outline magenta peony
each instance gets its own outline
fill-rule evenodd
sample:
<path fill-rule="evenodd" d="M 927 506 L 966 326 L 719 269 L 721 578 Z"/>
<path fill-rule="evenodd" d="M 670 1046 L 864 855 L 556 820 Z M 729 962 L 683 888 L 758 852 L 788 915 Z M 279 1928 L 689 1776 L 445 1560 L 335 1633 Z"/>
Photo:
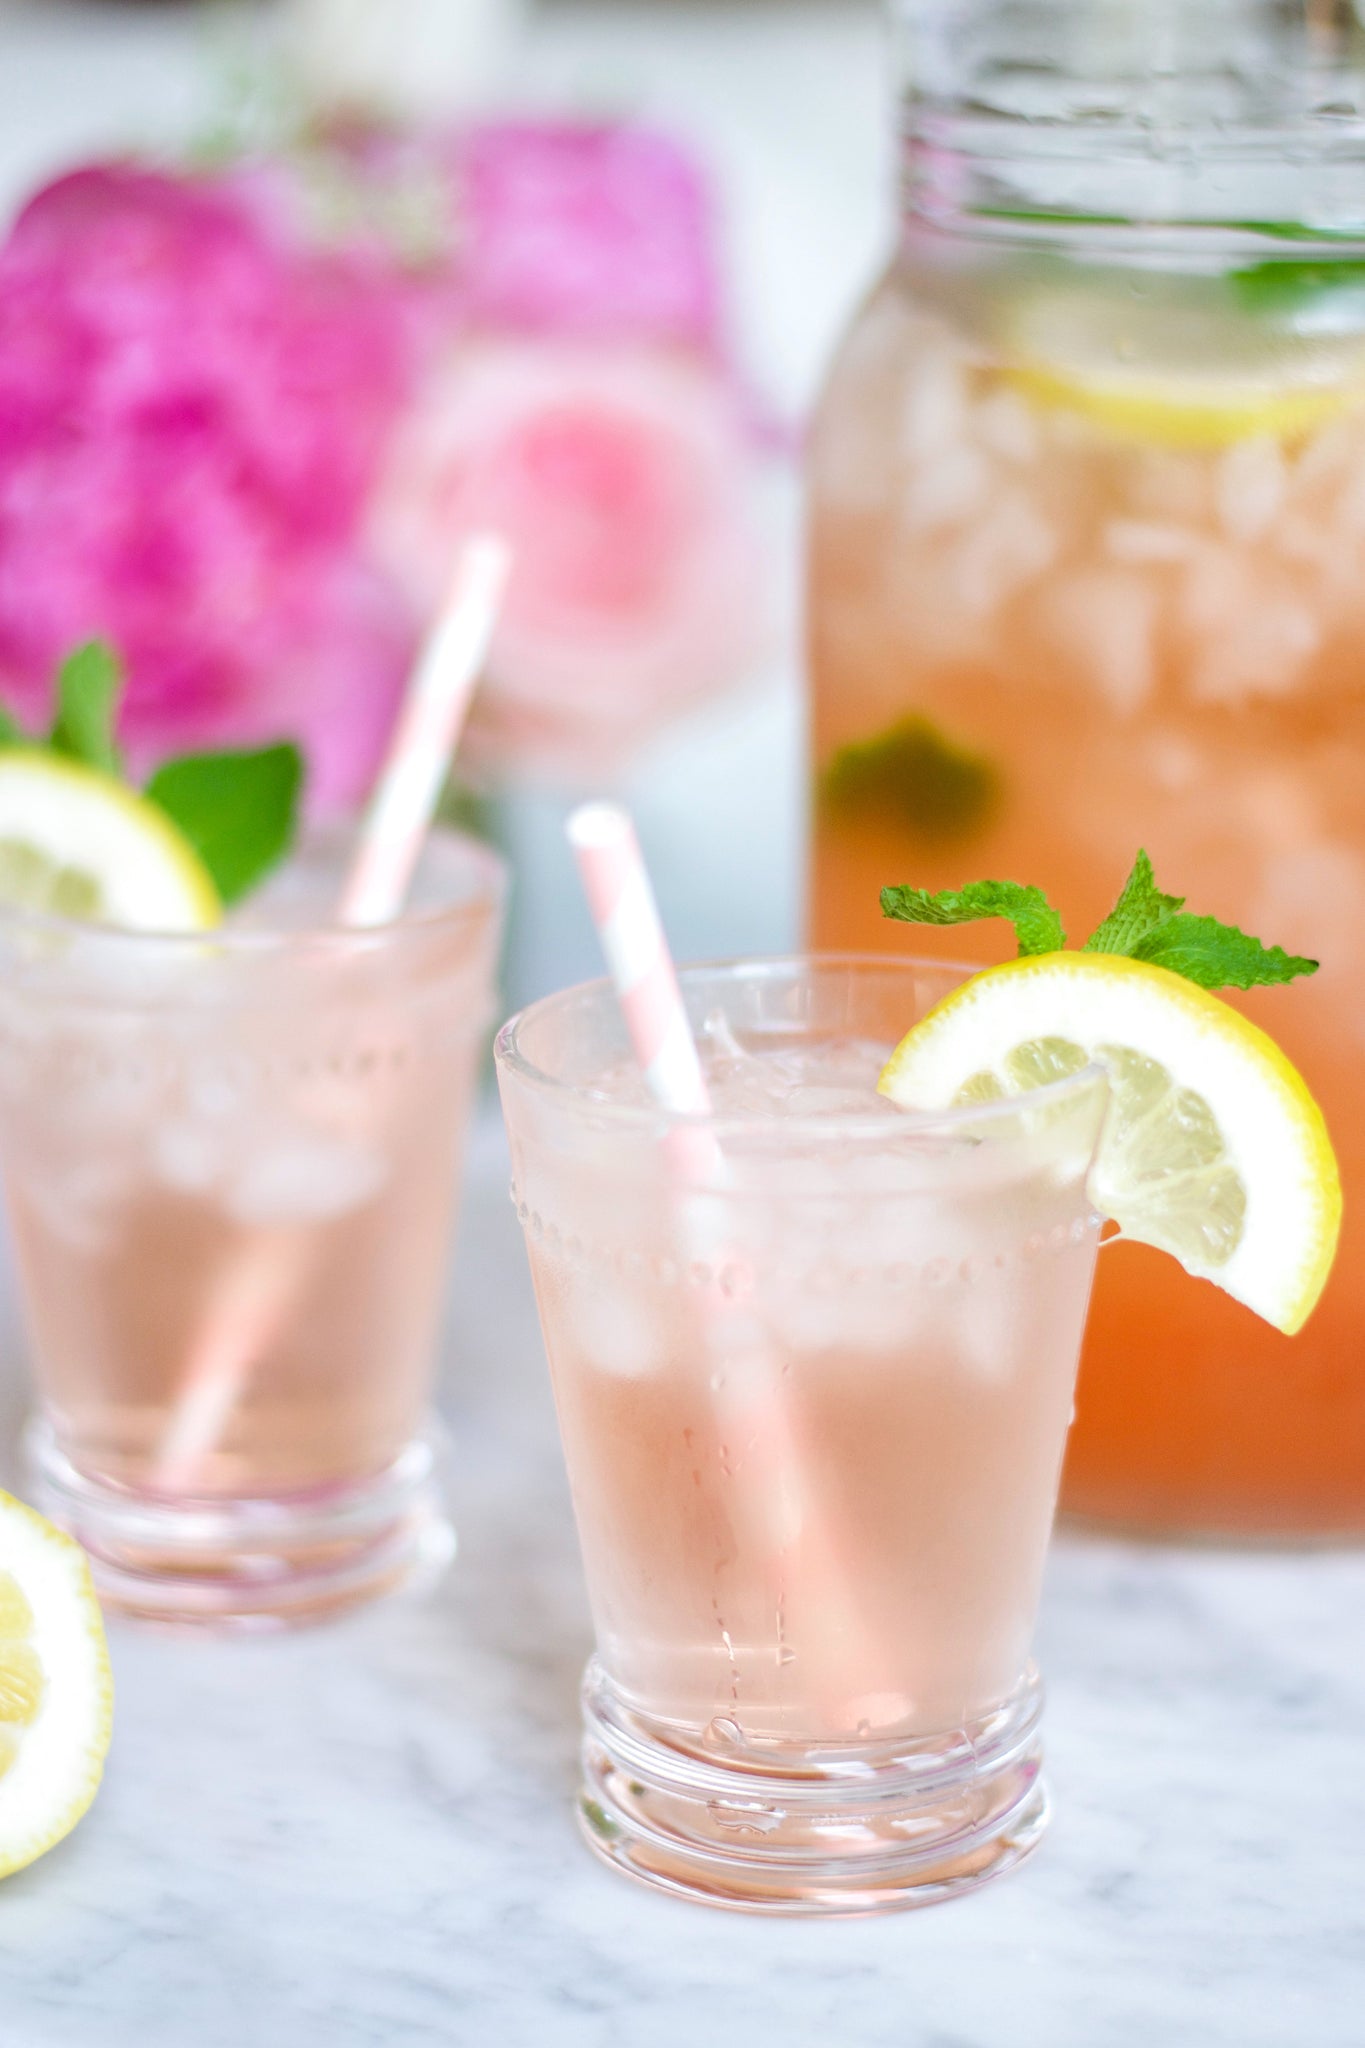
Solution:
<path fill-rule="evenodd" d="M 663 135 L 635 127 L 562 123 L 489 123 L 473 129 L 457 146 L 455 159 L 464 208 L 469 313 L 474 324 L 492 332 L 537 333 L 610 341 L 648 340 L 720 358 L 721 328 L 709 195 L 694 158 Z"/>
<path fill-rule="evenodd" d="M 735 398 L 721 378 L 694 358 L 643 347 L 595 348 L 528 340 L 468 345 L 457 353 L 403 429 L 375 512 L 376 544 L 424 610 L 440 600 L 461 538 L 487 524 L 506 535 L 515 557 L 506 606 L 469 743 L 487 757 L 545 769 L 601 768 L 690 701 L 737 680 L 759 650 L 765 632 L 764 567 L 753 521 L 751 464 Z"/>
<path fill-rule="evenodd" d="M 371 486 L 416 371 L 413 329 L 403 294 L 377 257 L 314 249 L 287 235 L 269 211 L 264 189 L 115 167 L 81 171 L 48 188 L 23 212 L 0 256 L 0 696 L 35 721 L 45 716 L 55 665 L 72 644 L 98 634 L 121 648 L 130 675 L 121 734 L 136 766 L 189 747 L 297 736 L 308 750 L 314 810 L 352 802 L 368 785 L 411 654 L 413 618 L 401 595 L 367 556 L 359 535 Z"/>

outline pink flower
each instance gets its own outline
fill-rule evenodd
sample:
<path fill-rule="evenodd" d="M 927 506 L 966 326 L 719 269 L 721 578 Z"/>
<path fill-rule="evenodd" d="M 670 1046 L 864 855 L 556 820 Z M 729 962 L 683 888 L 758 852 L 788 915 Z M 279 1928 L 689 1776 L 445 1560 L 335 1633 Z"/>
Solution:
<path fill-rule="evenodd" d="M 652 340 L 720 359 L 721 327 L 709 193 L 695 159 L 663 135 L 636 127 L 558 123 L 492 123 L 473 128 L 454 153 L 466 222 L 463 264 L 472 322 L 489 330 L 625 341 Z"/>
<path fill-rule="evenodd" d="M 77 172 L 38 195 L 0 251 L 0 696 L 33 722 L 46 715 L 54 666 L 76 641 L 99 634 L 119 646 L 130 672 L 122 733 L 136 766 L 183 748 L 296 736 L 309 752 L 313 808 L 354 801 L 368 785 L 410 657 L 413 625 L 402 595 L 367 556 L 360 534 L 372 482 L 415 374 L 415 342 L 405 301 L 376 256 L 310 249 L 286 233 L 259 188 L 111 167 Z"/>
<path fill-rule="evenodd" d="M 685 704 L 738 679 L 765 640 L 763 565 L 752 518 L 750 460 L 733 396 L 718 376 L 694 360 L 645 348 L 592 349 L 525 341 L 462 349 L 403 432 L 378 504 L 375 529 L 380 550 L 425 610 L 440 601 L 461 538 L 488 525 L 506 535 L 515 556 L 507 602 L 471 736 L 473 749 L 546 769 L 603 765 L 603 756 L 619 755 Z"/>

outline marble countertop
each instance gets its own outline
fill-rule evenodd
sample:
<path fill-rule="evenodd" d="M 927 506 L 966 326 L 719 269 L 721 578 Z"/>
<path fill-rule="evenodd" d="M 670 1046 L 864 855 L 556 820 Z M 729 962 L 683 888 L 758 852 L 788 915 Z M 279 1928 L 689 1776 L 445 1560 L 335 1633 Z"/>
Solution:
<path fill-rule="evenodd" d="M 1039 1855 L 994 1887 L 951 1905 L 875 1922 L 771 1924 L 660 1899 L 597 1866 L 572 1825 L 578 1677 L 590 1636 L 555 1428 L 499 1128 L 489 1117 L 479 1131 L 453 1294 L 442 1405 L 452 1428 L 460 1560 L 436 1592 L 297 1637 L 209 1643 L 114 1629 L 119 1720 L 104 1793 L 76 1835 L 0 1893 L 0 2042 L 10 2048 L 658 2048 L 714 2039 L 844 2048 L 1360 2048 L 1365 1987 L 1365 1756 L 1365 1555 L 1172 1551 L 1066 1537 L 1052 1557 L 1041 1635 L 1056 1821 Z M 2 1422 L 12 1444 L 20 1390 L 8 1380 Z"/>

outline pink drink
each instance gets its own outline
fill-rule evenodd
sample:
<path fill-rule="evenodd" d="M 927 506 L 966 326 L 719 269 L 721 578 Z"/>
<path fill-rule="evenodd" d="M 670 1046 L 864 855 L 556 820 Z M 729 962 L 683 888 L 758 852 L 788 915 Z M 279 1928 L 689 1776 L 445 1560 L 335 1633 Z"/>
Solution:
<path fill-rule="evenodd" d="M 873 1092 L 891 1042 L 959 977 L 948 969 L 828 960 L 687 973 L 683 987 L 702 1042 L 723 1169 L 719 1182 L 645 1095 L 604 989 L 571 992 L 528 1011 L 498 1042 L 504 1102 L 594 1612 L 599 1656 L 588 1674 L 585 1817 L 595 1848 L 653 1882 L 763 1910 L 861 1909 L 911 1902 L 979 1881 L 1029 1847 L 1041 1824 L 1034 1685 L 1028 1659 L 1097 1241 L 1084 1183 L 1104 1106 L 1104 1082 L 1090 1073 L 1046 1103 L 925 1123 L 895 1110 Z"/>
<path fill-rule="evenodd" d="M 500 889 L 496 861 L 470 843 L 444 838 L 432 844 L 412 916 L 372 933 L 324 928 L 341 869 L 320 851 L 278 880 L 246 923 L 201 940 L 162 939 L 15 917 L 0 920 L 0 1119 L 7 1201 L 44 1424 L 35 1441 L 48 1502 L 92 1550 L 105 1595 L 135 1610 L 179 1619 L 258 1620 L 310 1614 L 391 1584 L 438 1541 L 429 1448 L 422 1442 L 465 1126 L 491 1006 Z"/>

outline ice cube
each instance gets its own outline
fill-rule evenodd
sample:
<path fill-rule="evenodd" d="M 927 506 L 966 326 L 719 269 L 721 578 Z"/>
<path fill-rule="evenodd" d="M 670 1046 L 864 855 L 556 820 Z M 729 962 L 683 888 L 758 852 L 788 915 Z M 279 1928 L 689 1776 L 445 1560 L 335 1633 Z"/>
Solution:
<path fill-rule="evenodd" d="M 1058 550 L 1055 532 L 1032 498 L 1023 490 L 1013 486 L 1000 493 L 989 513 L 963 537 L 951 566 L 951 582 L 963 607 L 979 617 L 987 617 L 1050 566 Z"/>
<path fill-rule="evenodd" d="M 1236 443 L 1224 453 L 1218 464 L 1215 493 L 1219 519 L 1229 538 L 1244 544 L 1256 540 L 1267 531 L 1281 510 L 1286 494 L 1288 473 L 1278 442 L 1268 436 L 1254 436 Z"/>
<path fill-rule="evenodd" d="M 993 479 L 992 467 L 978 451 L 966 445 L 952 447 L 912 470 L 902 495 L 900 513 L 902 530 L 909 535 L 927 535 L 957 526 L 982 509 L 989 496 Z"/>
<path fill-rule="evenodd" d="M 1317 598 L 1330 609 L 1359 592 L 1362 580 L 1361 546 L 1356 535 L 1342 533 L 1330 518 L 1291 512 L 1278 523 L 1272 540 L 1277 552 L 1287 563 L 1309 571 L 1315 583 Z"/>
<path fill-rule="evenodd" d="M 1042 438 L 1036 416 L 1018 393 L 1001 387 L 981 400 L 973 411 L 971 424 L 977 440 L 992 453 L 1018 465 L 1028 465 L 1036 460 L 1041 449 Z"/>
<path fill-rule="evenodd" d="M 1154 639 L 1159 607 L 1158 595 L 1150 580 L 1138 570 L 1080 569 L 1056 580 L 1043 592 L 1039 608 L 1042 627 L 1071 670 L 1098 691 L 1118 716 L 1130 716 L 1147 702 L 1154 688 L 1156 667 Z"/>
<path fill-rule="evenodd" d="M 197 1194 L 209 1193 L 229 1175 L 237 1150 L 237 1132 L 225 1133 L 221 1125 L 190 1119 L 178 1119 L 161 1126 L 153 1135 L 151 1147 L 151 1169 L 161 1181 L 179 1192 Z"/>
<path fill-rule="evenodd" d="M 1174 523 L 1153 520 L 1117 519 L 1107 523 L 1103 532 L 1104 551 L 1116 562 L 1129 565 L 1170 564 L 1188 560 L 1202 545 L 1201 537 L 1194 529 Z"/>
<path fill-rule="evenodd" d="M 1360 465 L 1361 453 L 1359 428 L 1338 420 L 1329 423 L 1312 436 L 1293 465 L 1292 480 L 1294 488 L 1311 492 L 1320 486 L 1334 482 L 1347 472 L 1354 473 Z"/>
<path fill-rule="evenodd" d="M 1127 471 L 1129 507 L 1138 518 L 1198 526 L 1207 523 L 1213 512 L 1209 467 L 1205 457 L 1170 450 L 1148 449 L 1136 451 Z"/>
<path fill-rule="evenodd" d="M 1321 622 L 1311 605 L 1295 598 L 1264 592 L 1246 600 L 1236 614 L 1225 621 L 1221 631 L 1213 628 L 1192 662 L 1190 692 L 1197 702 L 1235 704 L 1252 695 L 1282 696 L 1292 691 L 1321 642 Z"/>
<path fill-rule="evenodd" d="M 301 1133 L 264 1139 L 234 1171 L 224 1194 L 224 1207 L 233 1220 L 247 1227 L 267 1228 L 284 1225 L 329 1221 L 352 1212 L 372 1200 L 387 1180 L 387 1162 L 376 1152 Z"/>
<path fill-rule="evenodd" d="M 820 1352 L 874 1353 L 911 1351 L 924 1321 L 925 1299 L 914 1287 L 899 1292 L 875 1285 L 848 1286 L 831 1277 L 829 1286 L 792 1286 L 767 1298 L 763 1304 L 765 1322 L 775 1349 L 797 1358 Z"/>
<path fill-rule="evenodd" d="M 34 1213 L 44 1231 L 57 1243 L 84 1256 L 100 1256 L 112 1251 L 116 1242 L 118 1211 L 131 1192 L 134 1178 L 126 1168 L 110 1160 L 81 1159 L 57 1165 L 47 1160 L 38 1172 L 15 1176 L 14 1196 Z"/>
<path fill-rule="evenodd" d="M 563 1291 L 557 1325 L 576 1357 L 594 1370 L 615 1379 L 635 1379 L 657 1374 L 667 1365 L 666 1334 L 670 1327 L 691 1330 L 682 1313 L 682 1296 L 678 1290 L 660 1291 L 654 1298 L 609 1279 L 604 1285 L 600 1272 L 570 1284 Z"/>
<path fill-rule="evenodd" d="M 900 453 L 913 465 L 965 442 L 968 425 L 968 399 L 965 369 L 957 350 L 941 342 L 928 342 L 910 371 L 903 393 L 899 440 Z"/>

